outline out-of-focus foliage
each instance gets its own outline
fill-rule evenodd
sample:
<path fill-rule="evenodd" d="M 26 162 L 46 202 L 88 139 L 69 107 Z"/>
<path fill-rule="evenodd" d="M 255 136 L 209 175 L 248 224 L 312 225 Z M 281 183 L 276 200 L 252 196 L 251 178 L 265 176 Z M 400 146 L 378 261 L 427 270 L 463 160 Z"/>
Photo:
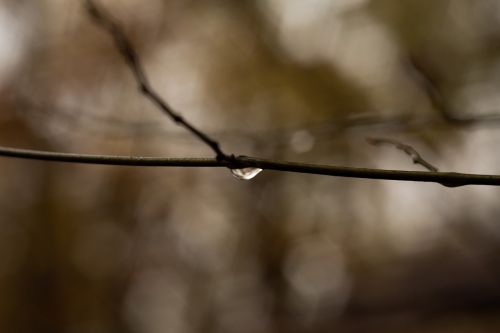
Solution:
<path fill-rule="evenodd" d="M 264 171 L 251 182 L 238 181 L 226 170 L 140 168 L 58 164 L 0 159 L 0 332 L 92 333 L 109 332 L 402 332 L 497 332 L 500 326 L 497 257 L 500 242 L 498 189 L 485 187 L 446 188 L 435 185 L 331 178 Z M 219 140 L 226 152 L 270 158 L 354 166 L 415 169 L 406 155 L 390 147 L 372 147 L 365 142 L 365 137 L 387 136 L 410 144 L 441 170 L 500 174 L 498 154 L 500 124 L 493 121 L 476 125 L 451 121 L 426 90 L 426 82 L 439 91 L 441 101 L 455 117 L 478 117 L 498 112 L 500 6 L 496 0 L 257 0 L 168 0 L 102 0 L 102 5 L 120 22 L 136 47 L 154 86 L 179 113 Z M 211 151 L 175 125 L 144 99 L 108 35 L 91 22 L 79 1 L 49 0 L 3 0 L 0 4 L 0 145 L 70 152 L 167 156 L 211 156 Z"/>

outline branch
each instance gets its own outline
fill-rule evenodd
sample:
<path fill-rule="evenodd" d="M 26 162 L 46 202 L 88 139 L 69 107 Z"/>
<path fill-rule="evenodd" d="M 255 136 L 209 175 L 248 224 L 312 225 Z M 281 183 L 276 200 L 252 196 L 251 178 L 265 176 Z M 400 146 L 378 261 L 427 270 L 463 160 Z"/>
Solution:
<path fill-rule="evenodd" d="M 398 149 L 402 151 L 412 158 L 413 164 L 418 164 L 422 166 L 428 170 L 434 172 L 440 171 L 434 166 L 421 157 L 421 155 L 412 147 L 408 145 L 404 144 L 392 139 L 380 138 L 367 138 L 368 143 L 375 145 L 380 145 L 387 144 L 392 145 Z"/>
<path fill-rule="evenodd" d="M 174 158 L 146 157 L 130 156 L 100 155 L 91 155 L 53 152 L 14 148 L 8 147 L 0 147 L 0 156 L 34 160 L 58 162 L 64 162 L 86 164 L 106 165 L 129 166 L 141 166 L 186 167 L 221 167 L 226 165 L 214 159 L 202 158 L 190 158 L 192 159 Z"/>
<path fill-rule="evenodd" d="M 154 105 L 168 116 L 173 122 L 187 130 L 211 148 L 215 152 L 217 160 L 229 160 L 233 156 L 226 155 L 221 149 L 218 142 L 213 139 L 186 120 L 171 107 L 152 87 L 141 63 L 139 59 L 136 51 L 120 26 L 112 19 L 110 15 L 96 5 L 93 0 L 86 0 L 85 3 L 87 11 L 94 21 L 110 34 L 113 39 L 118 50 L 126 62 L 132 72 L 142 94 L 151 101 Z"/>
<path fill-rule="evenodd" d="M 464 126 L 495 123 L 500 122 L 500 114 L 496 113 L 483 115 L 459 115 L 447 101 L 439 86 L 439 81 L 421 62 L 411 55 L 408 58 L 408 66 L 411 75 L 423 89 L 433 107 L 438 111 L 444 120 L 452 124 Z"/>
<path fill-rule="evenodd" d="M 292 162 L 281 162 L 243 156 L 235 157 L 229 160 L 221 160 L 206 158 L 168 158 L 125 156 L 94 155 L 72 154 L 20 149 L 5 147 L 0 147 L 0 156 L 12 157 L 35 160 L 106 165 L 153 167 L 221 167 L 233 169 L 254 168 L 297 173 L 353 178 L 384 180 L 426 182 L 437 183 L 449 187 L 456 187 L 468 185 L 483 185 L 500 186 L 500 175 L 485 175 L 448 172 L 408 171 L 358 168 L 324 165 L 307 164 Z"/>
<path fill-rule="evenodd" d="M 175 139 L 185 139 L 190 133 L 173 133 L 162 127 L 158 122 L 150 121 L 129 121 L 113 116 L 102 115 L 97 111 L 86 108 L 72 106 L 64 107 L 47 102 L 30 100 L 31 96 L 25 95 L 12 98 L 14 104 L 19 106 L 23 113 L 30 113 L 30 117 L 46 117 L 57 116 L 56 120 L 70 127 L 77 127 L 79 131 L 88 132 L 101 138 L 123 139 L 129 135 L 125 131 L 133 132 L 135 137 L 146 137 L 161 136 L 170 140 Z M 245 129 L 213 129 L 206 132 L 213 136 L 230 140 L 237 138 L 250 139 L 256 141 L 274 141 L 285 140 L 299 130 L 306 129 L 317 137 L 327 134 L 330 139 L 332 135 L 339 134 L 351 128 L 362 127 L 391 126 L 392 131 L 406 127 L 410 120 L 407 116 L 400 116 L 386 117 L 373 114 L 364 114 L 338 119 L 326 119 L 322 121 L 307 122 L 299 126 L 275 126 L 251 130 Z M 81 128 L 82 123 L 92 125 Z"/>

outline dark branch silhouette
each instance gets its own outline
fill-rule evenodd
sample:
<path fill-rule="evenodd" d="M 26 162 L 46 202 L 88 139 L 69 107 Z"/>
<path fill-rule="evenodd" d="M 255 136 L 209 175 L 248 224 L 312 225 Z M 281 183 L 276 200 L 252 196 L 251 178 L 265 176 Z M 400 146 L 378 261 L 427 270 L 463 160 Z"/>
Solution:
<path fill-rule="evenodd" d="M 500 175 L 483 175 L 446 172 L 412 171 L 388 170 L 322 165 L 275 161 L 243 156 L 239 156 L 229 160 L 206 159 L 200 158 L 169 158 L 93 155 L 71 154 L 0 147 L 0 156 L 3 156 L 36 160 L 78 163 L 110 165 L 152 167 L 221 167 L 234 169 L 253 168 L 297 173 L 368 179 L 425 182 L 433 182 L 449 187 L 456 187 L 468 185 L 485 185 L 500 186 Z"/>
<path fill-rule="evenodd" d="M 440 170 L 428 162 L 412 147 L 392 139 L 380 138 L 367 138 L 368 143 L 375 145 L 385 145 L 383 144 L 391 145 L 402 151 L 412 158 L 413 163 L 418 164 L 422 166 L 428 170 L 433 172 L 437 172 Z"/>
<path fill-rule="evenodd" d="M 94 20 L 99 25 L 109 33 L 113 39 L 118 50 L 125 60 L 127 64 L 133 73 L 136 81 L 142 94 L 147 98 L 162 111 L 169 116 L 172 121 L 188 130 L 195 136 L 211 148 L 215 152 L 217 160 L 228 160 L 233 157 L 225 154 L 221 149 L 219 143 L 203 132 L 186 120 L 171 107 L 152 87 L 134 48 L 124 32 L 116 22 L 112 19 L 110 15 L 96 5 L 94 1 L 90 0 L 85 0 L 86 8 L 89 14 Z"/>

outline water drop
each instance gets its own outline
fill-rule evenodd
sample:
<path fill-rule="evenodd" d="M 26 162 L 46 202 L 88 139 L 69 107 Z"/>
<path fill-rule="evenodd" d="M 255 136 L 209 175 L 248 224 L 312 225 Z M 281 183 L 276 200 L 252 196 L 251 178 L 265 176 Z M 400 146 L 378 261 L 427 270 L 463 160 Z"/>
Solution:
<path fill-rule="evenodd" d="M 259 168 L 250 167 L 246 167 L 248 168 L 232 169 L 231 168 L 231 173 L 237 178 L 243 180 L 249 180 L 253 178 L 257 175 L 263 170 Z"/>

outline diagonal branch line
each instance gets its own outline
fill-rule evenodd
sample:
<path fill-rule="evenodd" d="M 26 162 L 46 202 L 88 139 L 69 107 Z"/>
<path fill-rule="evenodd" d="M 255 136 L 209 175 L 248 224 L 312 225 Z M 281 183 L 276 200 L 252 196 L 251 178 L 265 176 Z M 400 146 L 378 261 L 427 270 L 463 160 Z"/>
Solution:
<path fill-rule="evenodd" d="M 409 55 L 407 63 L 410 75 L 422 89 L 428 98 L 431 104 L 440 114 L 443 119 L 451 124 L 460 126 L 481 125 L 487 125 L 498 124 L 500 121 L 500 113 L 496 113 L 480 115 L 461 114 L 447 101 L 446 97 L 443 93 L 438 80 L 436 76 L 432 74 L 426 66 L 415 57 L 413 55 Z"/>
<path fill-rule="evenodd" d="M 414 164 L 418 164 L 422 166 L 428 170 L 434 172 L 439 172 L 438 168 L 434 166 L 430 163 L 425 160 L 418 152 L 418 151 L 411 146 L 402 143 L 398 141 L 392 139 L 380 138 L 367 138 L 368 143 L 375 145 L 385 145 L 383 144 L 391 145 L 398 149 L 402 151 L 406 154 L 411 157 Z"/>
<path fill-rule="evenodd" d="M 307 174 L 322 175 L 340 177 L 382 180 L 425 182 L 437 183 L 449 187 L 458 187 L 468 185 L 481 185 L 500 186 L 500 175 L 485 175 L 448 172 L 411 171 L 373 169 L 299 163 L 293 162 L 275 161 L 243 156 L 234 157 L 230 160 L 224 160 L 196 158 L 169 158 L 101 155 L 91 155 L 63 153 L 0 147 L 0 156 L 47 161 L 92 164 L 149 167 L 213 167 L 236 168 L 258 168 L 277 171 Z"/>
<path fill-rule="evenodd" d="M 225 154 L 220 147 L 219 143 L 206 134 L 186 120 L 171 107 L 154 89 L 150 83 L 136 51 L 120 26 L 113 20 L 111 16 L 102 9 L 97 6 L 93 0 L 86 0 L 85 3 L 87 11 L 94 21 L 110 34 L 113 39 L 118 50 L 123 57 L 132 72 L 142 94 L 152 102 L 156 107 L 169 116 L 171 120 L 179 126 L 183 127 L 211 148 L 215 152 L 217 160 L 228 160 L 234 157 Z"/>

